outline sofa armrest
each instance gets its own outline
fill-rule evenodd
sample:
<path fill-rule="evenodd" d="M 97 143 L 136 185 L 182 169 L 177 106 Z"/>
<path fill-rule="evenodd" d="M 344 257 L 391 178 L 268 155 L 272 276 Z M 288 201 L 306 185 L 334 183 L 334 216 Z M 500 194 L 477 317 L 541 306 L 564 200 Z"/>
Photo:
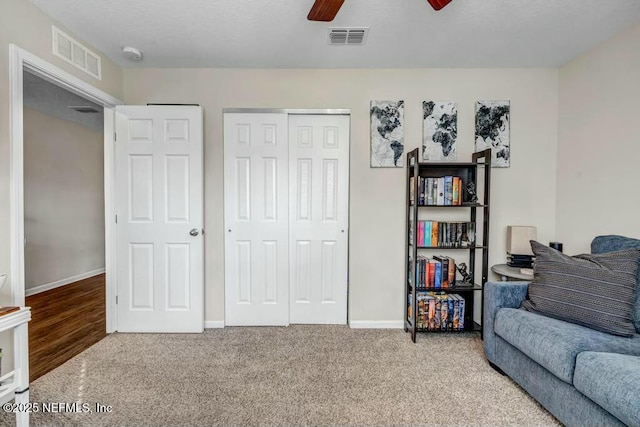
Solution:
<path fill-rule="evenodd" d="M 497 311 L 502 308 L 519 308 L 521 304 L 527 296 L 528 282 L 504 282 L 487 282 L 484 287 L 484 294 L 483 301 L 484 307 L 483 330 L 484 350 L 486 356 L 492 364 L 496 362 L 496 338 L 494 330 L 494 322 Z"/>

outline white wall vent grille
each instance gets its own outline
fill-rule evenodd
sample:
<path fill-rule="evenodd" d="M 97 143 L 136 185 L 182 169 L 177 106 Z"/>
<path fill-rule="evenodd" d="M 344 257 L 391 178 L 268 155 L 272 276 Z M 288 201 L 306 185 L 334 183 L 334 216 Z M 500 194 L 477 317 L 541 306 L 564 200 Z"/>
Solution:
<path fill-rule="evenodd" d="M 369 29 L 368 27 L 364 27 L 360 28 L 328 28 L 328 43 L 331 45 L 361 45 L 365 44 L 368 35 Z"/>
<path fill-rule="evenodd" d="M 100 56 L 96 54 L 61 30 L 52 25 L 53 53 L 67 62 L 84 71 L 101 81 L 101 60 Z"/>

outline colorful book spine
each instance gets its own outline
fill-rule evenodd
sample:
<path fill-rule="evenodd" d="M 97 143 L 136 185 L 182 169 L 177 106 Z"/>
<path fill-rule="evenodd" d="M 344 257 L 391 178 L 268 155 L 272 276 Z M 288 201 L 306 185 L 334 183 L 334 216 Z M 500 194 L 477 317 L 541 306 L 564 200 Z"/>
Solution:
<path fill-rule="evenodd" d="M 437 178 L 438 188 L 436 205 L 444 205 L 445 203 L 444 199 L 445 189 L 445 181 L 444 177 L 439 177 L 441 178 Z"/>
<path fill-rule="evenodd" d="M 441 267 L 441 279 L 440 284 L 441 284 L 440 288 L 448 288 L 449 286 L 448 260 L 448 258 L 444 256 L 434 256 L 433 258 L 438 262 L 440 263 Z"/>
<path fill-rule="evenodd" d="M 428 324 L 428 301 L 429 295 L 423 294 L 419 300 L 419 319 L 420 319 L 418 324 L 420 329 L 427 328 Z"/>
<path fill-rule="evenodd" d="M 439 261 L 435 260 L 435 268 L 434 283 L 434 287 L 437 289 L 441 288 L 442 284 L 442 265 Z"/>
<path fill-rule="evenodd" d="M 432 223 L 432 235 L 431 244 L 430 246 L 434 247 L 438 246 L 438 235 L 439 223 L 435 221 L 433 222 Z"/>
<path fill-rule="evenodd" d="M 445 176 L 444 179 L 445 188 L 444 195 L 445 195 L 444 202 L 445 205 L 453 205 L 453 177 L 451 176 Z"/>
<path fill-rule="evenodd" d="M 465 299 L 462 297 L 460 297 L 459 306 L 459 328 L 458 330 L 462 331 L 464 330 L 465 316 Z"/>
<path fill-rule="evenodd" d="M 424 239 L 421 244 L 424 246 L 431 246 L 432 226 L 432 221 L 426 221 L 425 226 L 424 235 Z"/>
<path fill-rule="evenodd" d="M 455 302 L 455 299 L 450 295 L 449 298 L 448 307 L 449 311 L 448 316 L 447 330 L 454 330 L 453 324 L 454 322 Z"/>
<path fill-rule="evenodd" d="M 432 205 L 436 205 L 437 203 L 438 183 L 438 182 L 437 178 L 430 178 L 433 184 L 432 193 L 431 198 L 432 196 Z"/>
<path fill-rule="evenodd" d="M 451 296 L 453 300 L 453 318 L 452 329 L 455 331 L 459 330 L 459 301 L 458 296 L 454 294 L 454 295 Z"/>
<path fill-rule="evenodd" d="M 435 287 L 435 274 L 436 268 L 435 261 L 430 260 L 432 261 L 429 261 L 430 267 L 429 265 L 429 270 L 428 287 L 432 287 L 431 288 Z"/>
<path fill-rule="evenodd" d="M 434 203 L 433 193 L 434 183 L 434 179 L 432 178 L 426 178 L 426 204 L 429 205 L 433 205 Z"/>
<path fill-rule="evenodd" d="M 436 305 L 436 301 L 432 296 L 428 304 L 428 330 L 435 330 L 435 321 Z"/>
<path fill-rule="evenodd" d="M 447 257 L 448 259 L 448 280 L 450 288 L 455 286 L 456 264 L 455 261 L 452 257 Z"/>
<path fill-rule="evenodd" d="M 461 180 L 458 176 L 454 176 L 453 179 L 453 184 L 452 189 L 453 187 L 452 204 L 455 205 L 460 205 L 460 184 Z"/>
<path fill-rule="evenodd" d="M 448 288 L 450 287 L 449 280 L 449 265 L 448 267 L 449 262 L 447 257 L 441 257 L 442 271 L 442 288 Z"/>
<path fill-rule="evenodd" d="M 440 314 L 441 318 L 440 326 L 442 331 L 446 331 L 447 329 L 448 319 L 448 315 L 449 311 L 448 308 L 448 304 L 449 302 L 447 297 L 443 296 L 441 299 L 441 310 Z"/>

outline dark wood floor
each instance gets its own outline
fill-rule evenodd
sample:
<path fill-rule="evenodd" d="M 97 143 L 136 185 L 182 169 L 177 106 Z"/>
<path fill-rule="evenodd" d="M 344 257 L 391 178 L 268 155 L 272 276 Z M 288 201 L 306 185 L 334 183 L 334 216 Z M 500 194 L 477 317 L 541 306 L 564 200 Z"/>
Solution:
<path fill-rule="evenodd" d="M 106 336 L 105 274 L 101 274 L 87 279 L 31 296 L 26 298 L 26 305 L 31 307 L 32 319 L 29 323 L 29 358 L 30 382 L 60 365 L 102 339 Z"/>

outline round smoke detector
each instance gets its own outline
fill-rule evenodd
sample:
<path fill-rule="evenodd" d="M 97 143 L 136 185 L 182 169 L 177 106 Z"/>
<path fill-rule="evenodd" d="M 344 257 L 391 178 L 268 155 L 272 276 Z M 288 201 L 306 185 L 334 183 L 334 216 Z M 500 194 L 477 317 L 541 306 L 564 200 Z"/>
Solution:
<path fill-rule="evenodd" d="M 124 56 L 128 59 L 134 61 L 138 61 L 142 60 L 143 55 L 141 51 L 135 48 L 130 46 L 125 46 L 122 50 Z"/>

